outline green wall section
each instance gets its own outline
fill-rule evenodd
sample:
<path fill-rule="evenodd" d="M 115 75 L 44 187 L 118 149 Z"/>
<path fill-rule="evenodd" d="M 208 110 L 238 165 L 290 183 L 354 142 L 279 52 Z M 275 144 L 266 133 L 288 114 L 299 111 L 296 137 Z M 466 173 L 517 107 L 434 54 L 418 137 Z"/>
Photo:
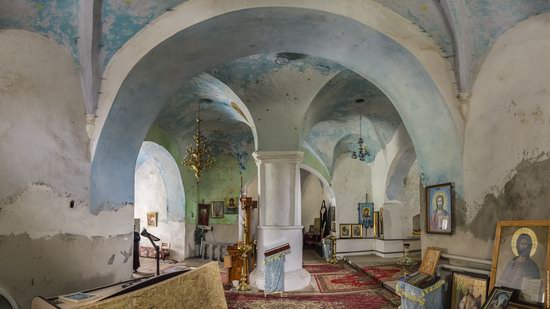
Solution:
<path fill-rule="evenodd" d="M 165 131 L 157 126 L 153 126 L 148 133 L 145 140 L 157 143 L 165 148 L 174 158 L 177 163 L 181 175 L 185 193 L 186 202 L 185 209 L 185 222 L 189 224 L 197 224 L 197 205 L 198 201 L 203 202 L 208 204 L 213 201 L 225 201 L 225 198 L 232 197 L 238 197 L 240 188 L 240 176 L 238 162 L 234 157 L 226 155 L 220 155 L 215 157 L 216 162 L 213 168 L 204 172 L 199 185 L 197 183 L 193 172 L 185 167 L 181 164 L 182 156 L 182 152 L 178 143 L 171 138 Z M 257 175 L 257 170 L 254 160 L 250 159 L 246 165 L 246 169 L 242 171 L 243 181 L 245 184 Z M 238 214 L 224 214 L 224 217 L 219 219 L 209 218 L 209 225 L 226 224 L 236 224 L 238 221 Z"/>
<path fill-rule="evenodd" d="M 304 153 L 304 158 L 302 164 L 306 165 L 312 168 L 321 174 L 326 181 L 330 184 L 331 184 L 331 178 L 330 174 L 328 170 L 325 166 L 322 161 L 321 161 L 307 149 L 301 149 Z"/>

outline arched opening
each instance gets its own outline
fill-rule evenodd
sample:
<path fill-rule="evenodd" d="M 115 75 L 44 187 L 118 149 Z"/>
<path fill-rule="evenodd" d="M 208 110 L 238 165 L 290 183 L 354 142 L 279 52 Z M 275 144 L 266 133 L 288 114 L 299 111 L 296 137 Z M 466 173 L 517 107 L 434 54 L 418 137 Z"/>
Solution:
<path fill-rule="evenodd" d="M 252 55 L 269 53 L 292 52 L 325 59 L 347 68 L 376 85 L 394 105 L 414 143 L 425 184 L 451 179 L 456 182 L 457 192 L 461 191 L 462 170 L 460 166 L 462 139 L 454 112 L 446 102 L 438 87 L 418 59 L 395 41 L 365 25 L 342 16 L 316 10 L 279 8 L 263 8 L 237 11 L 218 16 L 188 28 L 174 35 L 150 51 L 129 73 L 119 90 L 101 129 L 92 164 L 91 203 L 90 208 L 93 213 L 119 208 L 134 201 L 133 180 L 133 162 L 127 158 L 136 158 L 139 145 L 161 109 L 176 96 L 181 86 L 198 74 L 224 63 Z M 257 131 L 257 151 L 294 151 L 302 147 L 298 132 L 303 120 L 303 113 L 290 113 L 290 122 L 296 125 L 279 126 L 273 121 L 260 121 L 260 108 L 250 111 L 255 121 L 254 127 Z M 435 113 L 439 116 L 429 122 L 425 121 L 426 115 Z M 219 52 L 218 45 L 222 41 L 225 49 Z M 406 64 L 410 70 L 402 71 L 401 64 Z M 194 57 L 197 53 L 202 55 L 199 61 Z M 241 44 L 242 39 L 250 43 L 246 45 Z M 266 40 L 266 32 L 273 34 Z M 155 84 L 153 80 L 164 80 Z M 292 266 L 300 268 L 301 263 Z M 276 33 L 269 29 L 279 29 Z M 393 87 L 397 83 L 403 87 Z"/>
<path fill-rule="evenodd" d="M 303 164 L 300 169 L 301 187 L 301 224 L 304 228 L 304 239 L 303 264 L 318 262 L 321 258 L 330 259 L 329 251 L 323 252 L 323 238 L 328 237 L 332 229 L 336 230 L 335 220 L 336 202 L 333 189 L 323 177 L 314 169 Z M 330 249 L 330 246 L 325 247 Z"/>
<path fill-rule="evenodd" d="M 451 179 L 457 182 L 457 191 L 461 191 L 461 138 L 452 114 L 435 84 L 415 57 L 394 41 L 358 22 L 325 12 L 301 9 L 266 8 L 245 10 L 222 15 L 191 27 L 170 38 L 149 53 L 133 68 L 120 89 L 104 125 L 96 148 L 92 170 L 92 212 L 115 208 L 125 203 L 133 201 L 133 190 L 129 170 L 133 170 L 133 165 L 122 158 L 136 158 L 139 144 L 163 104 L 151 104 L 152 101 L 161 102 L 174 95 L 174 83 L 184 81 L 216 64 L 260 52 L 290 50 L 330 59 L 352 69 L 375 83 L 394 103 L 405 124 L 417 149 L 417 153 L 426 184 Z M 174 76 L 169 83 L 153 87 L 147 81 L 157 78 L 154 74 Z M 265 35 L 276 24 L 279 31 L 267 40 Z M 216 46 L 219 42 L 227 43 L 223 52 L 215 53 Z M 199 62 L 185 54 L 204 54 Z M 411 69 L 403 73 L 398 64 L 407 63 Z M 429 122 L 424 120 L 427 115 L 436 113 L 438 117 Z M 258 147 L 269 150 L 269 144 L 263 146 L 260 140 Z M 240 42 L 240 36 L 250 44 L 243 46 Z M 111 172 L 114 165 L 119 168 L 116 174 Z M 202 44 L 187 44 L 190 40 Z M 392 87 L 397 83 L 404 87 Z M 194 45 L 193 49 L 182 47 Z M 229 42 L 223 38 L 232 38 Z M 256 16 L 263 16 L 261 21 Z"/>
<path fill-rule="evenodd" d="M 171 251 L 170 258 L 180 260 L 186 256 L 185 251 L 185 193 L 178 165 L 170 153 L 163 147 L 153 142 L 145 141 L 142 145 L 137 160 L 135 172 L 135 190 L 134 219 L 136 224 L 135 228 L 139 233 L 144 227 L 152 234 L 160 238 L 162 242 L 170 244 Z M 151 246 L 146 242 L 142 242 L 147 247 Z"/>

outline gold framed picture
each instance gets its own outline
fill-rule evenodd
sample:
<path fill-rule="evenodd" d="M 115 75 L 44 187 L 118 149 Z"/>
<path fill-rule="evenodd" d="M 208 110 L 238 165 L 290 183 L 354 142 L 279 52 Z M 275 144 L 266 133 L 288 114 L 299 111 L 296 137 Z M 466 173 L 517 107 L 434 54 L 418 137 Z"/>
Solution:
<path fill-rule="evenodd" d="M 147 226 L 152 227 L 157 227 L 158 225 L 158 212 L 148 212 L 147 215 Z"/>
<path fill-rule="evenodd" d="M 466 308 L 480 308 L 487 301 L 487 293 L 489 284 L 489 280 L 487 276 L 476 275 L 468 273 L 458 272 L 453 272 L 452 276 L 451 309 Z"/>
<path fill-rule="evenodd" d="M 222 201 L 212 201 L 211 204 L 211 210 L 210 215 L 211 213 L 211 218 L 223 218 L 224 216 L 224 202 Z"/>
<path fill-rule="evenodd" d="M 549 249 L 550 245 L 550 220 L 527 220 L 523 221 L 497 221 L 495 239 L 493 248 L 490 289 L 496 286 L 520 290 L 514 302 L 538 306 L 545 304 L 550 304 L 548 300 L 549 295 L 545 292 L 548 287 L 547 277 L 550 261 Z"/>
<path fill-rule="evenodd" d="M 352 224 L 351 227 L 351 238 L 363 238 L 363 228 L 362 224 Z"/>
<path fill-rule="evenodd" d="M 351 228 L 352 224 L 340 224 L 340 238 L 351 238 Z"/>
<path fill-rule="evenodd" d="M 419 270 L 421 272 L 430 275 L 435 275 L 436 270 L 440 257 L 441 253 L 441 249 L 434 247 L 427 247 Z"/>

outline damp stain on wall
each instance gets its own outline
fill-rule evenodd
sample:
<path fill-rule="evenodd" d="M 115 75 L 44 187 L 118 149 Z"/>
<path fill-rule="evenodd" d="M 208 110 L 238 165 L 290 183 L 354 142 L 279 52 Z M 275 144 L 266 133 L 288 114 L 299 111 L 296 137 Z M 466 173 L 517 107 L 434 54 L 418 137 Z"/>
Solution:
<path fill-rule="evenodd" d="M 474 236 L 481 239 L 488 240 L 494 237 L 495 225 L 487 223 L 503 220 L 522 220 L 545 219 L 550 218 L 550 207 L 548 207 L 548 201 L 550 201 L 550 184 L 548 181 L 548 175 L 550 175 L 550 158 L 542 159 L 541 155 L 539 158 L 522 160 L 515 168 L 515 174 L 504 186 L 504 187 L 498 195 L 491 193 L 486 195 L 479 211 L 473 221 L 469 224 L 469 228 Z"/>

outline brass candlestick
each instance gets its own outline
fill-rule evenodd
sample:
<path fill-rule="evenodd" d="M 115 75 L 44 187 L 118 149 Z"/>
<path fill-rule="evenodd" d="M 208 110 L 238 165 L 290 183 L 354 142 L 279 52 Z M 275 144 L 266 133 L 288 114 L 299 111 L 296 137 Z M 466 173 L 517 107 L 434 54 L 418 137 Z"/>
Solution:
<path fill-rule="evenodd" d="M 332 246 L 331 258 L 329 261 L 329 263 L 333 264 L 337 264 L 336 251 L 336 238 L 334 234 L 332 234 L 330 238 L 331 240 L 331 248 Z"/>
<path fill-rule="evenodd" d="M 409 255 L 409 250 L 410 244 L 406 243 L 404 244 L 403 245 L 404 249 L 404 253 L 402 257 L 397 261 L 397 264 L 402 268 L 404 272 L 404 276 L 406 276 L 409 274 L 409 270 L 415 265 L 416 265 L 416 261 L 413 260 Z"/>
<path fill-rule="evenodd" d="M 243 242 L 239 242 L 237 249 L 241 254 L 242 265 L 241 270 L 241 275 L 240 282 L 237 288 L 237 291 L 248 291 L 251 289 L 250 288 L 247 282 L 248 270 L 248 254 L 252 249 L 252 245 L 248 244 L 246 244 Z"/>
<path fill-rule="evenodd" d="M 251 243 L 248 229 L 249 225 L 250 215 L 251 208 L 255 207 L 247 202 L 246 196 L 241 196 L 241 209 L 245 211 L 244 220 L 242 224 L 243 230 L 243 240 L 239 241 L 237 249 L 241 254 L 242 265 L 241 270 L 241 276 L 239 286 L 237 287 L 237 291 L 249 291 L 250 287 L 248 283 L 248 271 L 249 273 L 248 256 L 250 252 L 254 249 L 255 243 Z"/>

